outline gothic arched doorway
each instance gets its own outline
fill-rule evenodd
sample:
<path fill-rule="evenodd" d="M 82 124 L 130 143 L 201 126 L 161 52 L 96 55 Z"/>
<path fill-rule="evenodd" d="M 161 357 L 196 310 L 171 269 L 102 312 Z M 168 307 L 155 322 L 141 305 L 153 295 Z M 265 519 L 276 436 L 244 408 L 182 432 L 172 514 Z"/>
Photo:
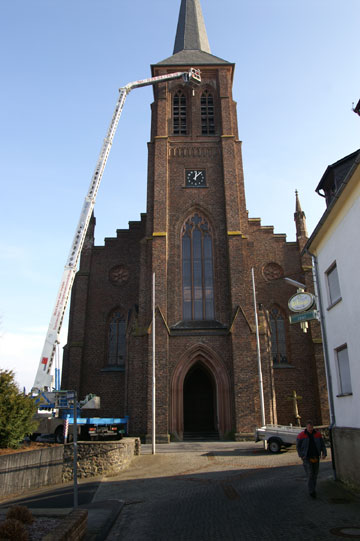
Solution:
<path fill-rule="evenodd" d="M 170 433 L 182 440 L 184 433 L 184 417 L 189 414 L 184 410 L 191 407 L 191 400 L 195 400 L 194 395 L 197 379 L 207 391 L 208 400 L 204 402 L 209 404 L 212 395 L 212 410 L 208 407 L 206 418 L 213 420 L 213 430 L 218 431 L 220 438 L 224 437 L 231 429 L 230 386 L 230 380 L 225 366 L 221 359 L 217 357 L 211 349 L 203 345 L 197 345 L 185 352 L 175 367 L 171 380 L 171 410 L 169 428 Z M 202 421 L 198 420 L 200 426 Z M 210 392 L 209 381 L 211 386 Z"/>
<path fill-rule="evenodd" d="M 211 432 L 217 430 L 216 413 L 216 391 L 214 379 L 208 370 L 200 363 L 195 363 L 188 372 L 184 380 L 183 393 L 184 421 L 184 432 L 198 432 L 196 433 Z"/>

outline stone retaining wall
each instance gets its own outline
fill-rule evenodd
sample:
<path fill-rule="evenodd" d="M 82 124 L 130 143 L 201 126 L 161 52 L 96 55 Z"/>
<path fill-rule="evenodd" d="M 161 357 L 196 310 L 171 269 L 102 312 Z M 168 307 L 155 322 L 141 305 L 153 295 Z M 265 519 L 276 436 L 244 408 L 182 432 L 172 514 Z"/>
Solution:
<path fill-rule="evenodd" d="M 30 451 L 19 452 L 0 456 L 0 498 L 21 494 L 25 491 L 68 482 L 73 478 L 73 444 L 67 444 Z M 77 466 L 78 470 L 78 478 L 94 477 L 100 475 L 113 475 L 126 468 L 134 457 L 140 454 L 140 438 L 125 438 L 119 441 L 93 442 L 79 442 Z"/>
<path fill-rule="evenodd" d="M 79 442 L 77 446 L 77 478 L 85 478 L 103 475 L 115 475 L 120 471 L 126 468 L 134 457 L 140 454 L 140 440 L 137 438 L 126 438 L 115 442 L 110 441 L 104 442 Z M 62 481 L 67 482 L 73 479 L 73 443 L 64 445 L 64 462 L 62 476 Z"/>

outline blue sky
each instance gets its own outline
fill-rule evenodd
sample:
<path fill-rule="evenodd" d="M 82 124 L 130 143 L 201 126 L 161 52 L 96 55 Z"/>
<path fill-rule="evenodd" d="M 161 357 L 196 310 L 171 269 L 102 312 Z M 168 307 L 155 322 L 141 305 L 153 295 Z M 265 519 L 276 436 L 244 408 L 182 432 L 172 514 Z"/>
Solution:
<path fill-rule="evenodd" d="M 57 290 L 84 198 L 115 105 L 118 87 L 150 75 L 150 65 L 170 56 L 173 50 L 180 0 L 60 0 L 13 0 L 0 4 L 1 98 L 0 119 L 1 133 L 0 292 L 0 368 L 14 369 L 19 385 L 30 389 L 33 383 Z M 350 110 L 360 97 L 360 72 L 357 65 L 359 0 L 227 0 L 201 0 L 212 53 L 236 64 L 233 93 L 238 105 L 239 136 L 242 141 L 247 205 L 250 217 L 261 217 L 263 225 L 274 225 L 276 233 L 286 233 L 289 241 L 295 240 L 293 215 L 295 202 L 294 191 L 298 188 L 310 234 L 324 210 L 324 201 L 313 191 L 327 166 L 360 147 L 360 118 Z M 150 130 L 151 88 L 137 89 L 128 97 L 99 192 L 95 212 L 97 220 L 96 243 L 102 245 L 104 237 L 111 237 L 146 210 L 147 143 Z M 67 342 L 63 332 L 62 346 Z"/>

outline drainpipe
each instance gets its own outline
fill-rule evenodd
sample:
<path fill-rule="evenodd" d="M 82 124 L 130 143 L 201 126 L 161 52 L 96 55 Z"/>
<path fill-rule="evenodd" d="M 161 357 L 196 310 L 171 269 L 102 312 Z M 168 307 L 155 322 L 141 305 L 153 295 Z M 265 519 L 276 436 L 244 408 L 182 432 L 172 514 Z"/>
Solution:
<path fill-rule="evenodd" d="M 313 279 L 315 291 L 320 318 L 320 323 L 323 341 L 323 348 L 325 363 L 325 368 L 328 390 L 330 413 L 330 424 L 329 431 L 333 472 L 334 480 L 336 480 L 336 467 L 333 443 L 332 431 L 336 424 L 334 402 L 332 381 L 329 358 L 326 325 L 324 315 L 324 310 L 320 288 L 319 274 L 317 257 L 306 248 L 306 252 L 312 257 L 313 269 Z"/>

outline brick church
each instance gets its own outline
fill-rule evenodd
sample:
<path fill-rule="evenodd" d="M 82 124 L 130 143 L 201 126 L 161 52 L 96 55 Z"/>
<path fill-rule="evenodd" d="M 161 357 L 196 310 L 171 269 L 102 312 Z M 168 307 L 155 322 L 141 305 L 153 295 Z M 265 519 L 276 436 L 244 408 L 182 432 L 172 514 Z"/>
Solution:
<path fill-rule="evenodd" d="M 62 388 L 77 389 L 80 398 L 91 392 L 101 396 L 101 411 L 92 412 L 98 416 L 130 416 L 129 432 L 150 441 L 152 429 L 152 277 L 155 272 L 156 433 L 158 441 L 181 440 L 189 434 L 218 434 L 220 438 L 234 437 L 238 439 L 261 424 L 257 338 L 259 337 L 265 418 L 267 423 L 296 424 L 293 391 L 303 398 L 296 403 L 303 423 L 310 416 L 318 425 L 328 422 L 328 406 L 320 329 L 317 321 L 311 321 L 305 334 L 298 324 L 289 324 L 288 300 L 297 290 L 283 278 L 289 278 L 305 284 L 312 291 L 311 260 L 300 255 L 307 239 L 305 216 L 296 193 L 295 208 L 296 242 L 287 242 L 285 234 L 275 234 L 272 226 L 262 226 L 259 218 L 249 218 L 246 207 L 241 143 L 239 139 L 236 108 L 232 95 L 234 64 L 211 54 L 199 0 L 181 0 L 181 4 L 173 55 L 151 66 L 153 76 L 196 68 L 201 70 L 202 84 L 192 88 L 180 79 L 154 85 L 151 132 L 148 153 L 147 211 L 126 230 L 118 230 L 115 238 L 107 238 L 103 246 L 94 246 L 95 217 L 91 220 L 72 292 L 67 346 L 64 350 Z M 256 286 L 259 334 L 256 333 L 252 280 L 252 267 Z"/>

